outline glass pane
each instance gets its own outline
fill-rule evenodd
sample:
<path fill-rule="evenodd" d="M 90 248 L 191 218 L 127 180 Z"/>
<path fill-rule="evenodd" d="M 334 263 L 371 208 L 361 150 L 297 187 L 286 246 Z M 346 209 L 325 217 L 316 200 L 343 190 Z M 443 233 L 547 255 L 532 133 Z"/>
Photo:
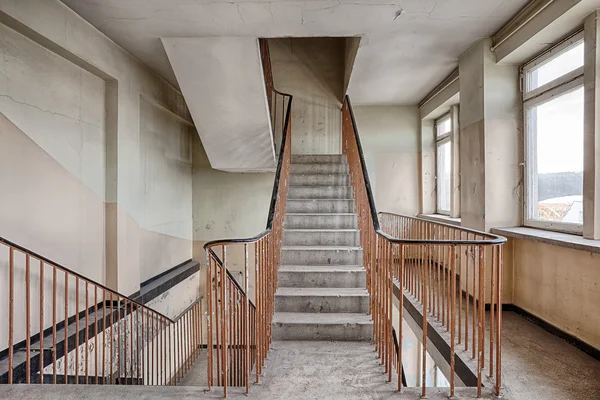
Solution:
<path fill-rule="evenodd" d="M 451 130 L 451 121 L 450 117 L 446 117 L 446 118 L 438 120 L 436 123 L 437 131 L 437 135 L 438 137 L 445 134 L 450 132 Z"/>
<path fill-rule="evenodd" d="M 550 59 L 543 64 L 528 72 L 527 74 L 528 78 L 527 91 L 530 91 L 540 87 L 547 83 L 548 83 L 584 65 L 584 45 L 583 41 L 573 46 L 575 47 L 568 48 L 563 52 Z"/>
<path fill-rule="evenodd" d="M 533 156 L 535 161 L 529 168 L 531 178 L 529 186 L 530 200 L 529 210 L 530 218 L 545 221 L 556 221 L 579 224 L 583 224 L 583 206 L 582 202 L 583 180 L 583 119 L 584 99 L 583 86 L 575 90 L 557 97 L 529 110 L 529 133 L 533 147 L 529 154 Z"/>
<path fill-rule="evenodd" d="M 444 212 L 448 213 L 450 210 L 451 174 L 451 142 L 449 141 L 442 144 L 439 144 L 437 150 L 437 206 L 438 212 Z"/>

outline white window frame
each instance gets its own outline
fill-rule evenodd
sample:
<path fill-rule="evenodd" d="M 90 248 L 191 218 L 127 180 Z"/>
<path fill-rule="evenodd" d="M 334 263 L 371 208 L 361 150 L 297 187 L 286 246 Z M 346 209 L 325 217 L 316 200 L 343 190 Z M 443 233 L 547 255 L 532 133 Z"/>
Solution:
<path fill-rule="evenodd" d="M 566 94 L 582 87 L 584 82 L 583 66 L 561 76 L 531 91 L 527 91 L 530 85 L 528 72 L 543 64 L 549 60 L 580 44 L 583 40 L 583 32 L 579 32 L 526 64 L 522 67 L 523 87 L 523 107 L 524 133 L 524 179 L 523 224 L 528 227 L 582 235 L 583 233 L 583 224 L 551 221 L 545 221 L 530 218 L 533 208 L 538 206 L 533 195 L 536 193 L 535 180 L 530 179 L 536 166 L 535 160 L 536 156 L 535 146 L 536 142 L 533 138 L 530 129 L 531 124 L 529 110 L 554 98 Z"/>
<path fill-rule="evenodd" d="M 436 214 L 451 216 L 452 206 L 452 179 L 450 185 L 450 210 L 443 210 L 439 208 L 439 200 L 440 192 L 438 189 L 438 181 L 439 183 L 438 174 L 438 151 L 440 146 L 450 142 L 451 150 L 450 154 L 451 160 L 451 167 L 450 174 L 452 177 L 453 171 L 452 172 L 453 164 L 452 160 L 453 156 L 452 145 L 453 129 L 454 127 L 452 119 L 452 113 L 448 112 L 435 120 L 434 128 L 435 142 L 435 163 L 436 185 Z M 450 130 L 442 135 L 438 137 L 438 125 L 446 121 L 446 120 L 450 120 Z"/>

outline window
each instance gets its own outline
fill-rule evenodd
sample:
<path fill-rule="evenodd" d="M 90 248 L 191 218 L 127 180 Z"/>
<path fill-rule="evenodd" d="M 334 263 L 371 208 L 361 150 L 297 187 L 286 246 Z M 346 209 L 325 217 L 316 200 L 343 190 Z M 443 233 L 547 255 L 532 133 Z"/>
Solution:
<path fill-rule="evenodd" d="M 436 121 L 436 171 L 437 213 L 446 215 L 450 215 L 451 211 L 452 163 L 452 121 L 451 114 L 447 114 Z"/>
<path fill-rule="evenodd" d="M 584 134 L 583 48 L 583 35 L 579 34 L 529 63 L 523 67 L 524 78 L 525 156 L 525 225 L 545 229 L 549 229 L 574 233 L 582 233 L 583 217 L 583 138 Z"/>

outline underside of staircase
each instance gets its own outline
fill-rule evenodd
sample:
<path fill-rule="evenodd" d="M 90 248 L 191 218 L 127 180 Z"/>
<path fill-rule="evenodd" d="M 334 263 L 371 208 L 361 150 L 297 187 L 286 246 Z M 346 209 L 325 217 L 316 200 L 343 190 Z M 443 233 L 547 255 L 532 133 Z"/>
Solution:
<path fill-rule="evenodd" d="M 273 339 L 278 340 L 366 341 L 372 340 L 372 322 L 369 314 L 369 297 L 366 288 L 366 273 L 362 265 L 363 256 L 354 205 L 346 157 L 342 155 L 294 155 L 292 161 L 280 268 L 278 276 L 279 283 L 275 298 L 275 313 L 273 321 Z"/>

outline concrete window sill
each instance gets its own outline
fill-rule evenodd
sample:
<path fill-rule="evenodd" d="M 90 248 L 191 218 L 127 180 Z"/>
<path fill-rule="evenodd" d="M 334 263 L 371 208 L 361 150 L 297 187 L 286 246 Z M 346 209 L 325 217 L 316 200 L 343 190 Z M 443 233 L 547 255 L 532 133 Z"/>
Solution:
<path fill-rule="evenodd" d="M 438 222 L 455 225 L 457 226 L 461 226 L 461 219 L 459 218 L 453 218 L 446 215 L 438 214 L 419 214 L 418 217 L 436 222 Z"/>
<path fill-rule="evenodd" d="M 593 253 L 600 253 L 600 240 L 588 240 L 580 236 L 531 228 L 525 227 L 511 227 L 507 228 L 495 228 L 491 229 L 492 233 L 508 237 L 520 239 L 530 240 L 538 242 L 578 250 Z"/>

